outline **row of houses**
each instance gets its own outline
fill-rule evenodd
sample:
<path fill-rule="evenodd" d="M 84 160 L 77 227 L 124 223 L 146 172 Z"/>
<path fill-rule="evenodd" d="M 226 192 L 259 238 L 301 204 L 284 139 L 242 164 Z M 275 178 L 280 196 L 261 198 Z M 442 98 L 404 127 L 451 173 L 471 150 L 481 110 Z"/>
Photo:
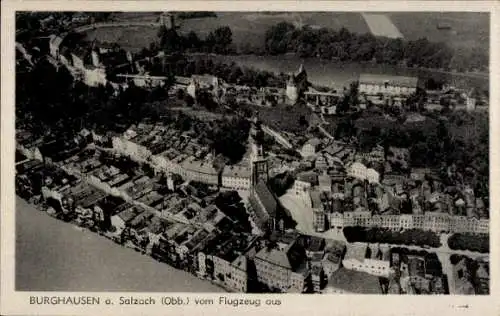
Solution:
<path fill-rule="evenodd" d="M 475 217 L 459 216 L 455 216 L 445 213 L 429 212 L 422 215 L 406 214 L 387 214 L 373 215 L 370 211 L 361 208 L 354 211 L 341 213 L 337 212 L 329 213 L 323 212 L 322 207 L 313 201 L 313 223 L 316 230 L 320 232 L 331 229 L 341 229 L 348 226 L 373 227 L 386 228 L 395 230 L 408 229 L 419 229 L 432 231 L 438 233 L 462 233 L 466 232 L 487 234 L 489 231 L 489 219 L 479 219 Z"/>
<path fill-rule="evenodd" d="M 249 165 L 244 163 L 236 165 L 226 166 L 220 168 L 216 168 L 213 162 L 214 157 L 208 153 L 208 148 L 199 146 L 187 140 L 188 145 L 194 148 L 189 155 L 182 152 L 187 152 L 186 146 L 178 149 L 165 147 L 155 150 L 153 149 L 156 144 L 161 144 L 164 136 L 154 135 L 149 135 L 156 140 L 150 143 L 141 140 L 142 138 L 136 135 L 132 137 L 126 134 L 122 136 L 116 136 L 112 138 L 112 145 L 114 150 L 137 161 L 145 162 L 149 162 L 157 172 L 171 172 L 179 175 L 183 178 L 187 180 L 205 183 L 230 189 L 241 190 L 249 190 L 251 169 Z"/>
<path fill-rule="evenodd" d="M 343 245 L 326 246 L 323 239 L 300 236 L 294 233 L 274 239 L 267 244 L 258 237 L 249 233 L 233 230 L 237 225 L 213 204 L 195 210 L 191 209 L 193 216 L 186 216 L 193 220 L 184 222 L 167 219 L 136 201 L 143 200 L 151 193 L 137 195 L 129 201 L 119 196 L 114 196 L 87 182 L 86 178 L 78 179 L 58 168 L 51 171 L 45 171 L 42 176 L 42 194 L 51 214 L 69 221 L 79 225 L 103 232 L 107 236 L 118 242 L 140 250 L 177 267 L 181 267 L 201 277 L 210 279 L 232 291 L 245 292 L 256 283 L 277 291 L 301 293 L 309 289 L 312 270 L 315 275 L 320 267 L 330 273 L 338 269 L 343 252 Z M 112 167 L 105 169 L 93 163 L 96 168 L 92 170 L 96 177 L 116 177 L 120 173 Z M 34 168 L 33 159 L 18 165 L 18 174 L 32 176 L 28 171 Z M 46 170 L 47 166 L 38 161 L 36 165 L 37 170 Z M 138 187 L 147 182 L 135 180 L 133 187 Z M 123 190 L 132 195 L 132 185 Z M 182 208 L 184 213 L 190 209 L 189 205 Z M 318 267 L 314 269 L 310 266 L 312 261 Z M 315 288 L 319 290 L 320 285 L 318 280 Z"/>

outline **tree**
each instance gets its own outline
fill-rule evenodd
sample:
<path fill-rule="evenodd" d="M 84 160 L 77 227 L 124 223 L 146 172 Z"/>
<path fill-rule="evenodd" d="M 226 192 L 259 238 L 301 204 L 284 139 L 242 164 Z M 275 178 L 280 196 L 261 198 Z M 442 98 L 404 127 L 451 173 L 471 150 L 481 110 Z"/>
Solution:
<path fill-rule="evenodd" d="M 228 49 L 228 47 L 232 42 L 232 32 L 229 26 L 223 26 L 218 28 L 214 31 L 215 43 L 215 52 L 218 53 L 226 53 Z"/>
<path fill-rule="evenodd" d="M 158 33 L 159 41 L 159 46 L 166 54 L 170 54 L 178 52 L 182 50 L 182 38 L 180 37 L 175 29 L 170 29 L 163 25 L 162 25 Z"/>

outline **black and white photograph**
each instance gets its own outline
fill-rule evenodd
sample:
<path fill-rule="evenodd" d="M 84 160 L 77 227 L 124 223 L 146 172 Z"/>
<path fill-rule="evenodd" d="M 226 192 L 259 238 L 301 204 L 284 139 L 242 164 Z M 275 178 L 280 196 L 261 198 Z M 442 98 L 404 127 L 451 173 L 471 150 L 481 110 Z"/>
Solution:
<path fill-rule="evenodd" d="M 15 197 L 14 285 L 15 291 L 46 293 L 30 297 L 30 304 L 62 304 L 63 298 L 51 297 L 54 292 L 86 292 L 219 293 L 216 304 L 237 306 L 239 302 L 229 293 L 337 295 L 490 296 L 490 214 L 490 75 L 491 13 L 462 11 L 289 11 L 286 7 L 279 11 L 192 11 L 168 10 L 157 11 L 124 11 L 16 10 L 13 42 L 15 92 L 15 181 Z M 262 304 L 251 296 L 246 304 Z"/>

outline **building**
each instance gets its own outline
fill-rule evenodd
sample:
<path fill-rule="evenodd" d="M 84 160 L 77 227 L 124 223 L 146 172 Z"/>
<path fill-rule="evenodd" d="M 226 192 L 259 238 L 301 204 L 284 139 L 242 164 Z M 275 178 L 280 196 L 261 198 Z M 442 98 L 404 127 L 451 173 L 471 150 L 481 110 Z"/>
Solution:
<path fill-rule="evenodd" d="M 327 287 L 324 292 L 327 293 L 352 294 L 382 294 L 382 289 L 379 281 L 379 277 L 364 272 L 351 270 L 344 268 L 340 268 L 334 272 L 328 281 Z"/>
<path fill-rule="evenodd" d="M 183 176 L 184 175 L 187 180 L 199 182 L 218 186 L 220 183 L 219 178 L 220 172 L 209 162 L 196 160 L 194 157 L 190 157 L 180 164 L 184 172 Z"/>
<path fill-rule="evenodd" d="M 371 168 L 368 168 L 363 164 L 359 162 L 354 162 L 347 167 L 347 172 L 348 176 L 362 180 L 366 180 L 370 183 L 378 183 L 380 179 L 380 177 L 379 173 L 375 170 Z"/>
<path fill-rule="evenodd" d="M 489 264 L 486 262 L 479 262 L 479 265 L 476 271 L 475 275 L 476 283 L 478 284 L 476 293 L 477 292 L 478 294 L 487 295 L 490 293 L 489 287 L 490 281 Z"/>
<path fill-rule="evenodd" d="M 390 251 L 389 247 L 383 248 L 378 247 L 377 249 L 371 249 L 369 256 L 365 257 L 364 266 L 365 266 L 364 271 L 373 275 L 384 277 L 388 277 L 390 273 Z"/>
<path fill-rule="evenodd" d="M 352 245 L 348 245 L 346 254 L 342 262 L 343 266 L 347 269 L 364 272 L 372 275 L 388 277 L 390 270 L 390 253 L 389 249 L 380 249 L 372 250 L 365 244 L 354 244 Z"/>
<path fill-rule="evenodd" d="M 111 225 L 116 235 L 119 235 L 132 221 L 135 218 L 139 215 L 144 212 L 144 209 L 139 208 L 134 206 L 132 206 L 127 209 L 111 217 Z"/>
<path fill-rule="evenodd" d="M 319 149 L 322 142 L 321 141 L 319 138 L 313 138 L 311 139 L 310 139 L 303 145 L 301 150 L 300 152 L 303 157 L 307 157 L 314 156 L 317 152 Z"/>
<path fill-rule="evenodd" d="M 319 190 L 322 192 L 331 192 L 332 190 L 332 181 L 330 176 L 326 174 L 322 175 L 319 175 L 318 178 Z"/>
<path fill-rule="evenodd" d="M 391 76 L 371 74 L 361 74 L 359 80 L 359 93 L 369 95 L 375 95 L 379 94 L 395 96 L 408 96 L 416 92 L 417 87 L 418 83 L 418 78 L 411 77 L 397 76 Z"/>
<path fill-rule="evenodd" d="M 336 240 L 332 240 L 327 243 L 325 249 L 325 253 L 321 263 L 325 275 L 328 279 L 332 276 L 333 272 L 337 271 L 340 267 L 342 262 L 342 258 L 344 254 L 346 248 L 345 243 Z"/>
<path fill-rule="evenodd" d="M 366 244 L 351 244 L 353 245 L 348 245 L 346 253 L 344 258 L 342 262 L 343 267 L 350 270 L 360 271 L 364 271 L 364 262 L 367 252 L 368 248 Z"/>
<path fill-rule="evenodd" d="M 296 104 L 298 100 L 302 97 L 309 87 L 309 83 L 307 78 L 307 74 L 302 64 L 301 64 L 298 71 L 294 74 L 291 74 L 287 83 L 286 89 L 286 93 L 287 99 L 290 104 Z"/>
<path fill-rule="evenodd" d="M 250 204 L 254 212 L 256 222 L 259 227 L 264 230 L 275 230 L 279 226 L 278 207 L 278 203 L 275 197 L 264 182 L 260 181 L 256 186 L 252 188 L 249 198 Z"/>
<path fill-rule="evenodd" d="M 223 90 L 224 82 L 220 78 L 210 75 L 192 75 L 190 82 L 186 89 L 187 93 L 195 100 L 197 100 L 197 97 L 200 91 L 205 91 L 209 92 L 212 96 L 216 96 L 219 92 L 223 93 L 224 89 Z"/>
<path fill-rule="evenodd" d="M 265 284 L 271 288 L 282 292 L 303 293 L 309 273 L 307 267 L 305 250 L 293 240 L 290 244 L 284 246 L 279 244 L 275 246 L 271 245 L 263 248 L 255 255 L 254 259 L 258 281 Z"/>
<path fill-rule="evenodd" d="M 326 213 L 323 207 L 323 203 L 321 200 L 320 194 L 322 194 L 318 191 L 314 190 L 310 191 L 310 195 L 311 203 L 313 211 L 313 226 L 316 232 L 324 232 L 326 228 Z"/>
<path fill-rule="evenodd" d="M 176 27 L 175 22 L 174 16 L 172 13 L 168 12 L 162 12 L 159 19 L 160 25 L 164 26 L 167 29 L 173 29 Z"/>
<path fill-rule="evenodd" d="M 222 187 L 237 190 L 249 190 L 251 186 L 251 169 L 247 166 L 234 165 L 230 166 L 225 166 L 222 172 Z"/>
<path fill-rule="evenodd" d="M 49 38 L 49 51 L 51 56 L 57 60 L 59 60 L 60 49 L 59 51 L 59 49 L 61 44 L 63 40 L 64 39 L 60 37 L 55 35 L 51 35 Z"/>
<path fill-rule="evenodd" d="M 329 228 L 331 229 L 335 229 L 339 230 L 343 228 L 344 226 L 344 216 L 341 212 L 335 211 L 329 214 Z M 338 200 L 334 200 L 334 204 L 336 202 L 340 202 Z"/>
<path fill-rule="evenodd" d="M 297 178 L 294 182 L 292 189 L 297 195 L 306 193 L 310 190 L 311 186 L 311 183 L 306 181 L 302 181 L 298 179 Z"/>

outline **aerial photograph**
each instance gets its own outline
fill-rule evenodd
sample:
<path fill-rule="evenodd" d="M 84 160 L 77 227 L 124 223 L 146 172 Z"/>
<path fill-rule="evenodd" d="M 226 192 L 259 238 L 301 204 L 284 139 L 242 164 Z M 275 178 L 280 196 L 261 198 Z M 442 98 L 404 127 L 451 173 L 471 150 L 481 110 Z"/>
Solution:
<path fill-rule="evenodd" d="M 408 295 L 488 295 L 490 291 L 489 112 L 490 12 L 319 12 L 264 11 L 214 12 L 210 11 L 114 12 L 16 11 L 15 40 L 15 215 L 15 291 L 271 293 Z"/>

